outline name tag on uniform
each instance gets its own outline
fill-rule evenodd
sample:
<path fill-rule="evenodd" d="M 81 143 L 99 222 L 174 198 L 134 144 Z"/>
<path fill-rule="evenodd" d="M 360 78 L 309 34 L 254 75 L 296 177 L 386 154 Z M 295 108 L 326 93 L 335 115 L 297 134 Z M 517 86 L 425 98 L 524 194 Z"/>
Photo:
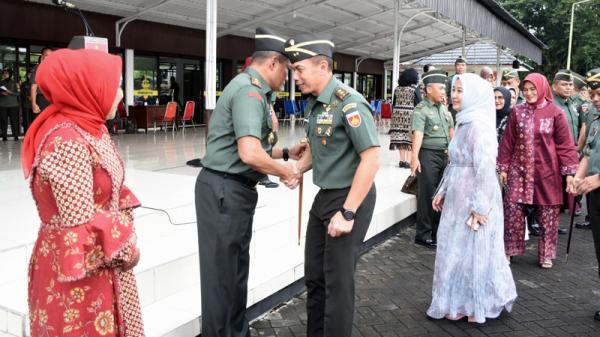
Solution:
<path fill-rule="evenodd" d="M 333 123 L 333 114 L 329 113 L 323 113 L 317 116 L 317 124 L 324 125 L 332 125 Z"/>

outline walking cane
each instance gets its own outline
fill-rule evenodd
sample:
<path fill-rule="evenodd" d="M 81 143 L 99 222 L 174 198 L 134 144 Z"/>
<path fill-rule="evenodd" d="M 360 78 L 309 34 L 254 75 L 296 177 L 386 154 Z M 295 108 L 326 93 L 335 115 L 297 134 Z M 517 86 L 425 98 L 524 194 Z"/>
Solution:
<path fill-rule="evenodd" d="M 568 258 L 571 244 L 573 229 L 575 215 L 576 199 L 574 195 L 573 197 L 573 201 L 571 210 L 572 210 L 570 218 L 570 222 L 568 239 L 566 253 L 565 260 L 565 264 L 569 263 L 568 262 Z"/>

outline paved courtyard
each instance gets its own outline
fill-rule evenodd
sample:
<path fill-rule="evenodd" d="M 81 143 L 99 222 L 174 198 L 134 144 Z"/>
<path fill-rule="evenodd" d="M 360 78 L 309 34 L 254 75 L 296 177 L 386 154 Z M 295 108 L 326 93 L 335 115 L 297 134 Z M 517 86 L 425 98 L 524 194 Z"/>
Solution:
<path fill-rule="evenodd" d="M 593 320 L 593 313 L 600 309 L 600 285 L 590 230 L 574 229 L 573 242 L 568 264 L 564 263 L 567 235 L 559 235 L 558 257 L 552 270 L 544 270 L 536 265 L 537 237 L 532 237 L 528 242 L 526 255 L 514 258 L 511 265 L 518 292 L 518 298 L 511 313 L 504 312 L 499 318 L 480 325 L 468 323 L 464 321 L 430 320 L 425 314 L 431 299 L 431 287 L 434 265 L 435 251 L 413 244 L 414 226 L 401 228 L 399 233 L 360 257 L 356 277 L 356 302 L 353 337 L 436 336 L 488 336 L 492 337 L 527 336 L 600 336 L 600 323 Z M 306 337 L 306 317 L 305 306 L 306 294 L 303 293 L 252 323 L 252 336 Z M 562 214 L 561 227 L 568 227 L 568 217 Z"/>

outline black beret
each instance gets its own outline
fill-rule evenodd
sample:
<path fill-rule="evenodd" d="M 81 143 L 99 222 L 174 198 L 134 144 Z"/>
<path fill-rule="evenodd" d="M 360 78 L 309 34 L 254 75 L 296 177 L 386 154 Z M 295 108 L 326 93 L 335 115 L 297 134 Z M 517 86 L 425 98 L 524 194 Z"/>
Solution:
<path fill-rule="evenodd" d="M 590 89 L 594 90 L 600 88 L 600 68 L 596 68 L 587 72 L 586 77 L 586 81 Z"/>
<path fill-rule="evenodd" d="M 308 33 L 294 36 L 287 41 L 285 45 L 285 52 L 292 63 L 298 62 L 318 55 L 326 56 L 332 59 L 334 44 L 332 41 L 332 35 L 325 33 Z"/>
<path fill-rule="evenodd" d="M 447 80 L 447 77 L 444 71 L 440 70 L 431 70 L 423 75 L 422 80 L 425 85 L 436 83 L 438 83 L 445 84 Z"/>
<path fill-rule="evenodd" d="M 561 69 L 555 74 L 554 79 L 554 81 L 567 81 L 572 82 L 573 80 L 573 76 L 570 70 L 566 69 Z"/>
<path fill-rule="evenodd" d="M 286 39 L 280 36 L 271 30 L 267 28 L 260 27 L 256 29 L 255 38 L 255 46 L 254 51 L 275 51 L 287 56 L 285 53 L 285 43 Z"/>
<path fill-rule="evenodd" d="M 579 89 L 581 89 L 586 86 L 586 82 L 584 77 L 581 75 L 577 73 L 573 72 L 571 72 L 573 77 L 573 82 L 575 86 Z"/>

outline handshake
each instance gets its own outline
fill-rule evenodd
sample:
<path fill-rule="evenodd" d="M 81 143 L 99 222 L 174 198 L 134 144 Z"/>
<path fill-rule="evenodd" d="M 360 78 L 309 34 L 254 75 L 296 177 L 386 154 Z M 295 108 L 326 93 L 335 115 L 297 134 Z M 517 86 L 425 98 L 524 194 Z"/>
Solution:
<path fill-rule="evenodd" d="M 284 165 L 285 173 L 280 177 L 280 181 L 286 186 L 291 189 L 295 189 L 299 185 L 303 175 L 299 170 L 296 163 L 291 163 Z"/>
<path fill-rule="evenodd" d="M 298 167 L 297 163 L 290 163 L 285 165 L 284 166 L 284 170 L 280 176 L 280 181 L 290 189 L 294 189 L 300 184 L 303 174 Z M 289 157 L 294 160 L 298 161 L 304 154 L 307 147 L 307 142 L 303 139 L 300 143 L 289 149 Z"/>

